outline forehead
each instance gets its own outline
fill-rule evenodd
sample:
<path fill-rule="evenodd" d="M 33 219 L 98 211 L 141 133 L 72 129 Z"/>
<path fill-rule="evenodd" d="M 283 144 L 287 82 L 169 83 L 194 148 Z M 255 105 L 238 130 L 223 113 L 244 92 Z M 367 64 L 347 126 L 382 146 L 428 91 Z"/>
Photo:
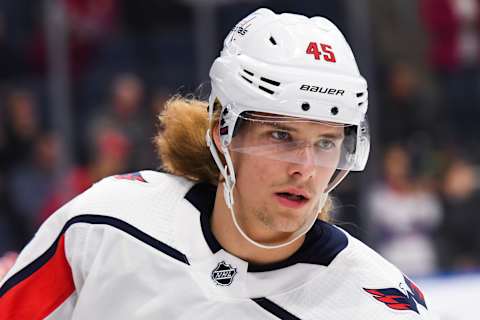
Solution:
<path fill-rule="evenodd" d="M 298 134 L 309 136 L 332 135 L 336 136 L 343 135 L 345 125 L 341 124 L 322 121 L 311 120 L 300 118 L 283 116 L 268 114 L 262 114 L 257 113 L 253 114 L 249 114 L 241 117 L 244 123 L 246 123 L 247 131 L 254 132 L 264 130 L 283 130 Z"/>

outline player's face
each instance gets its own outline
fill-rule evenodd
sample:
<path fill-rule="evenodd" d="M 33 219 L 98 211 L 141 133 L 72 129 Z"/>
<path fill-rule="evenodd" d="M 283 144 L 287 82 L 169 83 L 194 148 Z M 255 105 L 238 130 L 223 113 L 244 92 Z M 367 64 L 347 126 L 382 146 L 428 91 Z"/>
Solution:
<path fill-rule="evenodd" d="M 335 166 L 328 166 L 324 163 L 339 161 L 344 128 L 318 123 L 298 122 L 282 124 L 280 128 L 276 126 L 250 126 L 241 130 L 235 139 L 242 139 L 245 145 L 262 145 L 262 140 L 269 139 L 268 146 L 284 143 L 288 146 L 296 146 L 282 149 L 278 147 L 267 155 L 261 153 L 230 152 L 235 168 L 237 182 L 234 190 L 235 208 L 238 219 L 242 227 L 254 240 L 262 242 L 275 242 L 280 241 L 303 226 L 308 216 L 319 211 L 318 205 L 321 195 L 326 188 L 335 171 Z M 331 157 L 328 161 L 323 162 L 318 157 Z M 301 141 L 306 143 L 296 143 L 288 141 Z"/>

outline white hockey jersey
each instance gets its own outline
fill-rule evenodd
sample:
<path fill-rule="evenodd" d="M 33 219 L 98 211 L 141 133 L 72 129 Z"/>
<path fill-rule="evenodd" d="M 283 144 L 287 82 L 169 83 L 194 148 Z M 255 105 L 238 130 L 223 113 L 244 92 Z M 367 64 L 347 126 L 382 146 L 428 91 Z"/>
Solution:
<path fill-rule="evenodd" d="M 339 228 L 321 221 L 316 222 L 299 251 L 285 261 L 269 265 L 253 265 L 230 254 L 223 249 L 212 234 L 209 221 L 215 198 L 215 187 L 207 184 L 194 184 L 182 178 L 152 171 L 106 178 L 67 204 L 49 218 L 22 252 L 14 266 L 0 284 L 0 320 L 55 319 L 297 319 L 345 320 L 431 319 L 425 299 L 419 289 L 392 265 L 366 246 Z"/>

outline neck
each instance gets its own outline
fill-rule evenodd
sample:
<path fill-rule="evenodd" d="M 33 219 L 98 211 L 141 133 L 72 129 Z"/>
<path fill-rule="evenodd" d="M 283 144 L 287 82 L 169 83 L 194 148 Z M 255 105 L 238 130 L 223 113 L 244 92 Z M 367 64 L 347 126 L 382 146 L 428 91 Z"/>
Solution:
<path fill-rule="evenodd" d="M 243 237 L 234 224 L 232 218 L 230 210 L 225 203 L 223 195 L 223 184 L 218 184 L 215 202 L 212 216 L 211 225 L 212 231 L 217 240 L 224 249 L 234 255 L 248 262 L 258 264 L 268 264 L 278 262 L 286 259 L 296 252 L 300 248 L 306 236 L 301 237 L 297 240 L 283 247 L 272 249 L 267 249 L 256 246 Z M 247 233 L 251 239 L 256 240 L 256 235 Z"/>

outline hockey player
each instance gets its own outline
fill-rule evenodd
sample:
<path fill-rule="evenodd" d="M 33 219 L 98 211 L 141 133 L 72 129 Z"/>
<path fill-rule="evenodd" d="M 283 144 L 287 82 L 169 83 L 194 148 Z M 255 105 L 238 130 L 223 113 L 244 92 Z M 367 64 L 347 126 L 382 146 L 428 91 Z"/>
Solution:
<path fill-rule="evenodd" d="M 212 88 L 209 103 L 176 97 L 170 100 L 160 118 L 163 126 L 156 140 L 166 173 L 147 171 L 106 178 L 64 206 L 45 222 L 0 285 L 0 319 L 325 319 L 430 319 L 428 307 L 420 290 L 396 268 L 346 232 L 328 222 L 329 193 L 351 170 L 363 170 L 369 153 L 369 137 L 365 115 L 367 108 L 367 83 L 360 75 L 353 55 L 341 32 L 328 19 L 290 14 L 278 15 L 267 9 L 259 9 L 239 22 L 225 39 L 223 50 L 212 66 L 210 73 Z"/>

